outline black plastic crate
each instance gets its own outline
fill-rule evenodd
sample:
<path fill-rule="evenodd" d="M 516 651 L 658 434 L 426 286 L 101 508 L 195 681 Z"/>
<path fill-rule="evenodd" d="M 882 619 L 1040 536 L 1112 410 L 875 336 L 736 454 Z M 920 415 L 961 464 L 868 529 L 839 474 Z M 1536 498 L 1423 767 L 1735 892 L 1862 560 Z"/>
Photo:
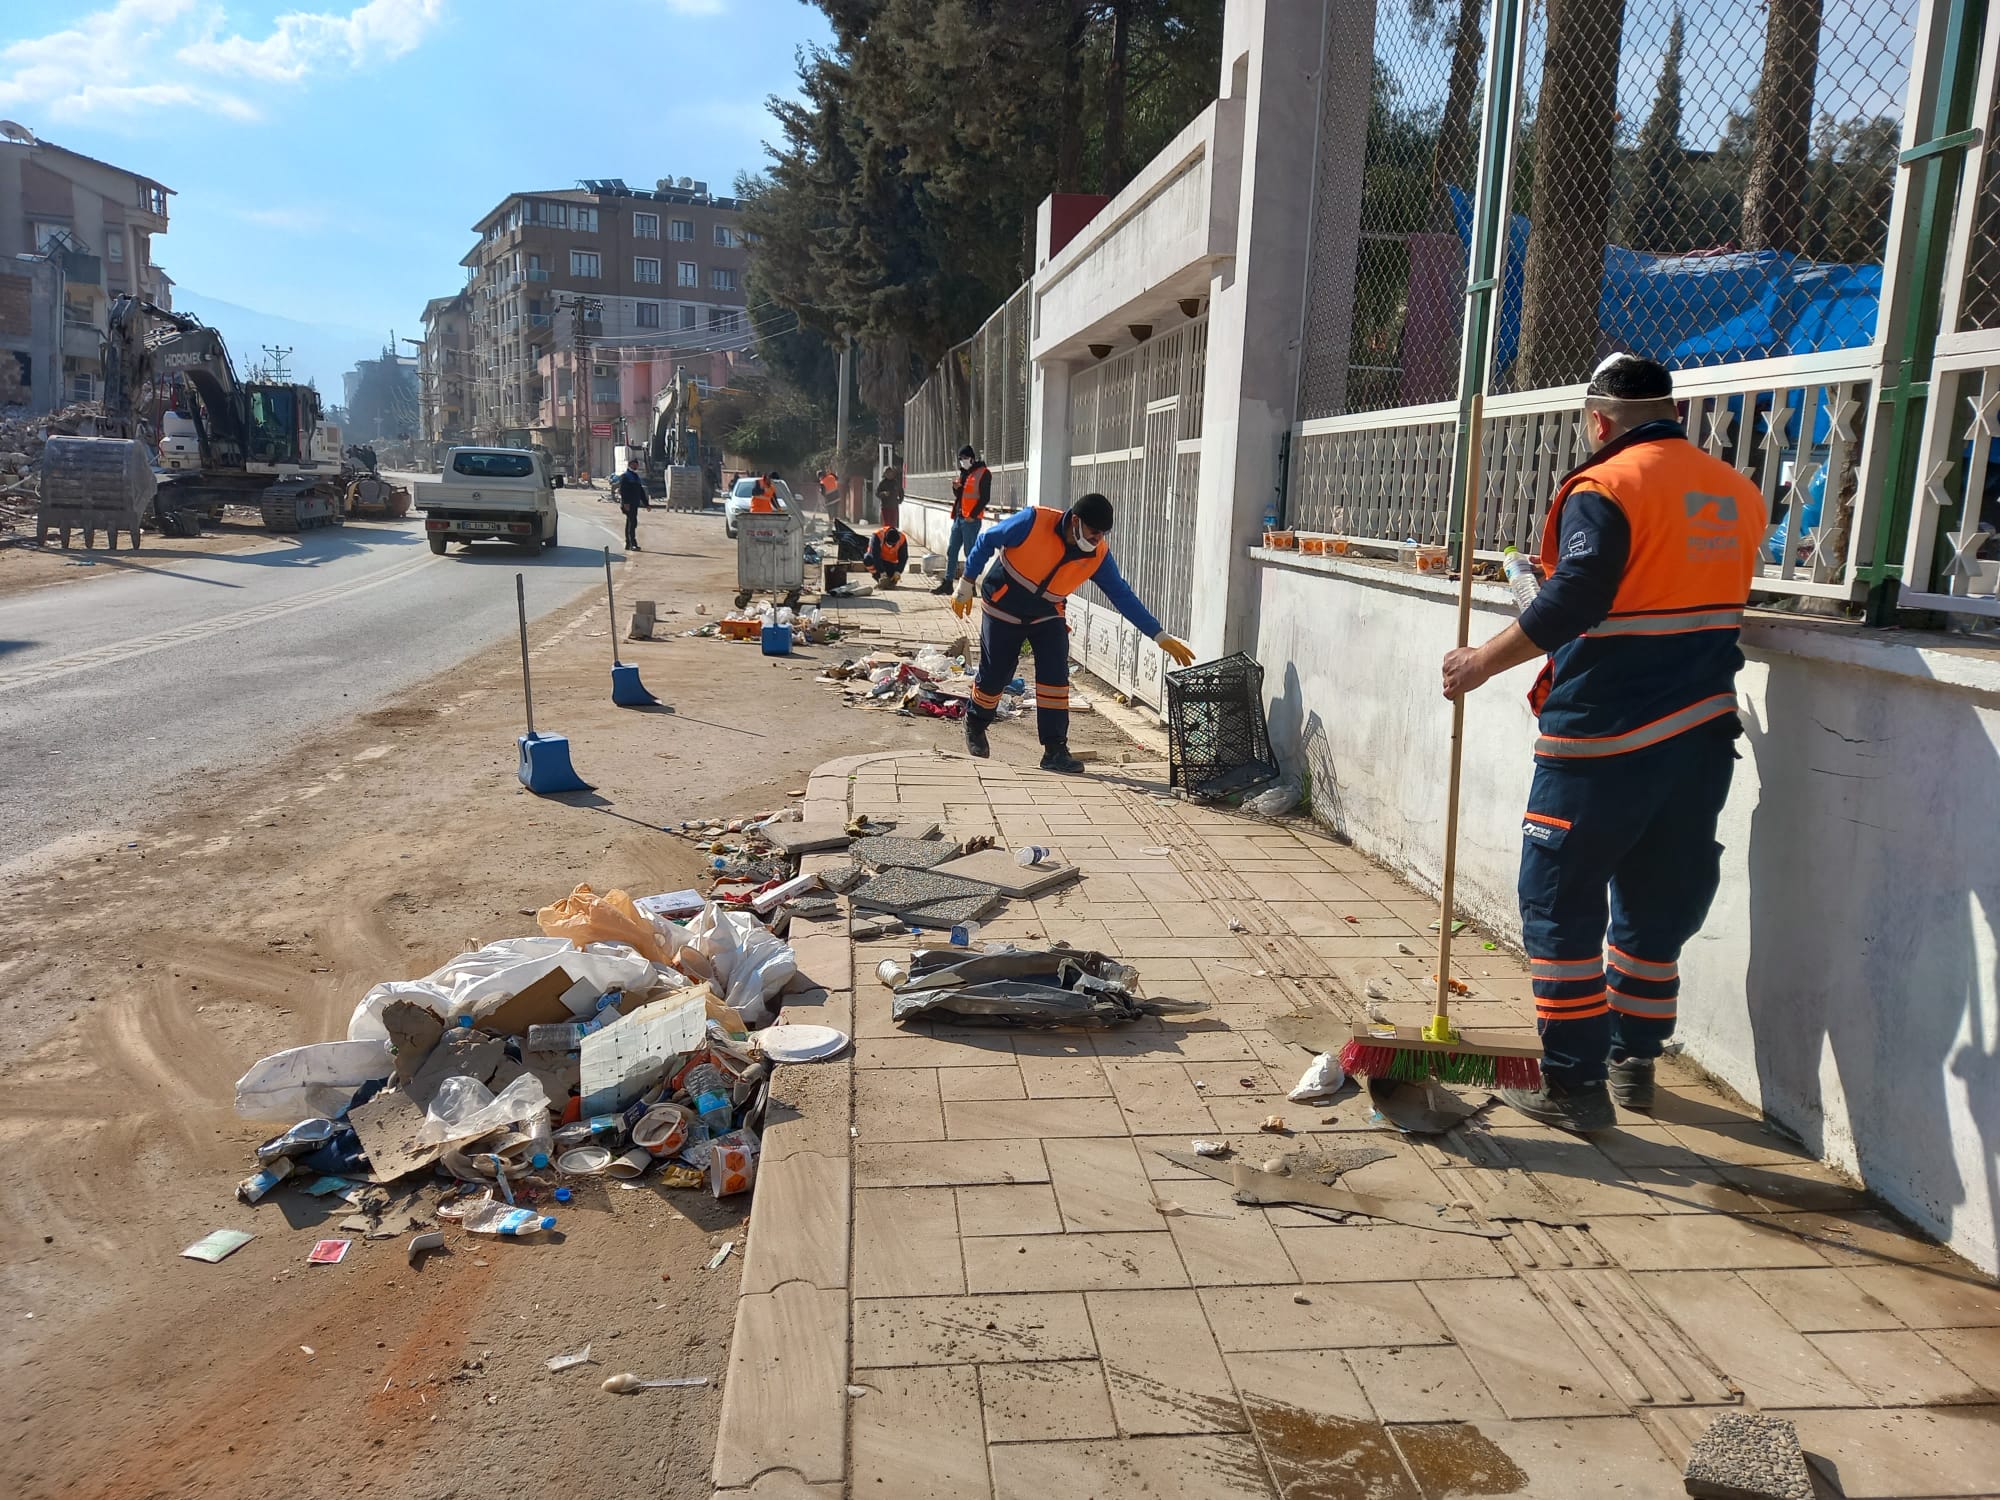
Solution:
<path fill-rule="evenodd" d="M 1171 783 L 1192 797 L 1215 799 L 1252 791 L 1277 780 L 1281 772 L 1270 743 L 1262 695 L 1263 669 L 1248 654 L 1238 654 L 1165 673 Z"/>

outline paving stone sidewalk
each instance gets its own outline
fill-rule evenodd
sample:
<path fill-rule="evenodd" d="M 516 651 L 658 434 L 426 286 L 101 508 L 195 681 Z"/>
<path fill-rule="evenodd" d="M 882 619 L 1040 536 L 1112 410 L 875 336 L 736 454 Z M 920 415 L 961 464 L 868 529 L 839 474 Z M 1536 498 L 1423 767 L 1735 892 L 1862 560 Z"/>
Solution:
<path fill-rule="evenodd" d="M 2000 1495 L 2000 1291 L 1691 1075 L 1668 1075 L 1658 1111 L 1586 1143 L 1496 1109 L 1436 1144 L 1388 1133 L 1351 1091 L 1330 1108 L 1285 1099 L 1309 1056 L 1270 1035 L 1267 1019 L 1311 1003 L 1351 1016 L 1372 980 L 1399 1021 L 1425 1017 L 1434 906 L 1327 834 L 1161 799 L 1159 765 L 1064 779 L 995 762 L 908 754 L 831 763 L 812 777 L 807 817 L 866 812 L 1053 848 L 1083 868 L 1082 882 L 1007 910 L 984 936 L 1095 947 L 1139 966 L 1149 993 L 1207 1001 L 1208 1011 L 1101 1034 L 896 1027 L 874 968 L 910 938 L 853 943 L 838 923 L 796 937 L 802 969 L 828 987 L 824 1018 L 857 1036 L 847 1062 L 788 1070 L 759 1182 L 713 1476 L 719 1496 L 912 1496 L 931 1500 L 1257 1496 L 1431 1500 L 1458 1495 L 1675 1497 L 1688 1442 L 1722 1409 L 1789 1416 L 1850 1497 Z M 1234 1203 L 1229 1188 L 1154 1154 L 1222 1137 L 1253 1162 L 1302 1146 L 1375 1145 L 1393 1154 L 1339 1179 L 1344 1188 L 1473 1209 L 1522 1174 L 1588 1219 L 1585 1229 L 1518 1224 L 1500 1241 Z M 1522 965 L 1475 943 L 1461 963 L 1467 1024 L 1532 1029 Z M 1294 1131 L 1282 1140 L 1256 1128 L 1274 1113 Z"/>

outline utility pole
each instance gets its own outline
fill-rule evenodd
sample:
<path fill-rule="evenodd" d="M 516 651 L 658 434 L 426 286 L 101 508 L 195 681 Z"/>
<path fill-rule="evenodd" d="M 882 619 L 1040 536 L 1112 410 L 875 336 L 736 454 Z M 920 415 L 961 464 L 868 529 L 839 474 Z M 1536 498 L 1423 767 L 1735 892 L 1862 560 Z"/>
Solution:
<path fill-rule="evenodd" d="M 839 354 L 838 377 L 836 452 L 836 463 L 844 472 L 847 461 L 849 418 L 849 395 L 853 340 L 850 333 L 845 338 Z M 844 485 L 847 477 L 843 471 L 840 476 Z"/>
<path fill-rule="evenodd" d="M 590 369 L 585 321 L 586 312 L 602 309 L 601 299 L 579 295 L 573 297 L 569 304 L 573 317 L 572 394 L 573 435 L 572 477 L 580 477 L 589 471 L 589 415 Z"/>
<path fill-rule="evenodd" d="M 281 383 L 286 381 L 288 373 L 285 366 L 285 362 L 291 353 L 295 352 L 295 348 L 264 345 L 261 350 L 269 357 L 274 381 Z"/>

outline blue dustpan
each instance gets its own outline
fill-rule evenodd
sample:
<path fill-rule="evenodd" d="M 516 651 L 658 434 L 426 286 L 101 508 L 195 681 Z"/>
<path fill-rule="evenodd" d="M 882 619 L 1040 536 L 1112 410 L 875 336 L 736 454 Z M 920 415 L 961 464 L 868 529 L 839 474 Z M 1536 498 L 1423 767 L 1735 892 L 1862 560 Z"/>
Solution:
<path fill-rule="evenodd" d="M 568 738 L 562 735 L 537 733 L 534 727 L 523 574 L 517 574 L 517 607 L 519 615 L 527 732 L 517 738 L 518 756 L 517 776 L 531 793 L 546 795 L 591 790 L 590 786 L 579 777 L 571 763 Z"/>
<path fill-rule="evenodd" d="M 607 545 L 603 550 L 607 584 L 607 598 L 613 654 L 612 681 L 612 700 L 615 706 L 644 706 L 656 704 L 660 701 L 643 686 L 637 666 L 620 663 L 617 650 L 617 621 L 613 591 L 610 553 Z"/>

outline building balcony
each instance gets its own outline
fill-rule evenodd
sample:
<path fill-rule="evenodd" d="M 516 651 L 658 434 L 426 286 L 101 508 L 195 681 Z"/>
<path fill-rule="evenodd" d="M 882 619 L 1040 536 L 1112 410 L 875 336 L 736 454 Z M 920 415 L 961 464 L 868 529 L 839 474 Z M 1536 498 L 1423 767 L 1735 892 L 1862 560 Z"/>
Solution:
<path fill-rule="evenodd" d="M 534 282 L 547 282 L 550 278 L 550 271 L 544 268 L 529 268 L 524 274 L 527 280 Z"/>

